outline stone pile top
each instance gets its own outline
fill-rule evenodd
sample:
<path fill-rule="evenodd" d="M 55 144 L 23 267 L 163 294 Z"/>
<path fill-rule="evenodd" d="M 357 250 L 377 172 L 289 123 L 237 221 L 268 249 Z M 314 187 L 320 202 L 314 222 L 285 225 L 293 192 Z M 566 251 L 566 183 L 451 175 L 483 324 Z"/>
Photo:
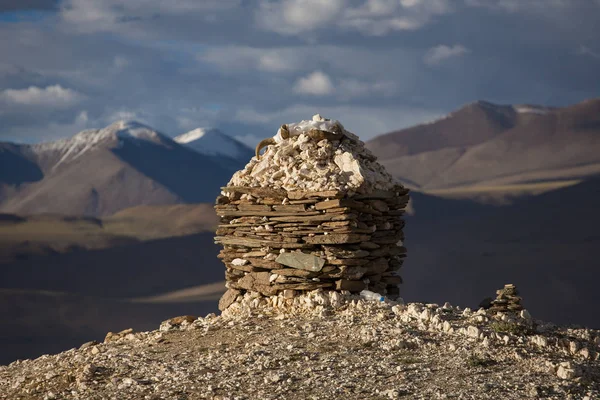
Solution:
<path fill-rule="evenodd" d="M 520 311 L 524 309 L 521 303 L 522 298 L 519 296 L 519 292 L 514 284 L 506 284 L 503 288 L 496 291 L 497 295 L 497 298 L 491 302 L 490 310 L 493 311 L 507 312 L 514 311 Z"/>
<path fill-rule="evenodd" d="M 235 173 L 227 186 L 262 187 L 275 189 L 315 191 L 337 190 L 346 192 L 367 193 L 374 190 L 390 190 L 395 184 L 394 179 L 376 160 L 375 156 L 369 151 L 356 135 L 346 130 L 339 121 L 325 119 L 317 114 L 312 119 L 284 125 L 278 131 L 262 156 L 252 158 L 245 168 Z"/>
<path fill-rule="evenodd" d="M 179 317 L 163 322 L 159 330 L 148 332 L 125 331 L 109 335 L 103 343 L 86 343 L 77 349 L 0 366 L 0 399 L 7 399 L 262 399 L 444 399 L 575 399 L 590 400 L 600 398 L 600 331 L 559 327 L 521 316 L 464 309 L 450 305 L 366 301 L 347 293 L 315 291 L 287 300 L 282 295 L 265 298 L 256 293 L 248 293 L 220 316 L 210 315 L 205 318 Z"/>

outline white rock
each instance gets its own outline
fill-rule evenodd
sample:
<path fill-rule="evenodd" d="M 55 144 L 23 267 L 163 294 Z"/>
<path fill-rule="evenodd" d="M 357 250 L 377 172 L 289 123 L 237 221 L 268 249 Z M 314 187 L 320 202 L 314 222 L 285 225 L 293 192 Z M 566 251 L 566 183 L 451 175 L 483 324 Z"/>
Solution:
<path fill-rule="evenodd" d="M 322 305 L 327 306 L 329 303 L 329 298 L 322 293 L 316 293 L 314 297 L 314 301 L 320 305 Z"/>
<path fill-rule="evenodd" d="M 583 358 L 586 359 L 590 359 L 591 357 L 591 355 L 589 349 L 586 347 L 585 347 L 581 349 L 578 354 Z"/>
<path fill-rule="evenodd" d="M 355 135 L 345 130 L 338 121 L 330 121 L 318 116 L 316 120 L 287 124 L 290 135 L 289 139 L 283 139 L 280 128 L 274 138 L 276 144 L 268 146 L 266 152 L 258 159 L 254 156 L 243 170 L 235 172 L 228 185 L 238 186 L 281 188 L 288 190 L 355 190 L 368 191 L 374 189 L 391 189 L 395 183 L 393 177 L 385 171 L 384 167 L 373 160 L 373 155 Z M 333 132 L 341 128 L 344 140 L 321 140 L 311 138 L 309 134 L 312 129 Z"/>
<path fill-rule="evenodd" d="M 474 338 L 478 338 L 481 333 L 481 331 L 478 327 L 474 326 L 468 326 L 467 329 L 467 336 Z"/>
<path fill-rule="evenodd" d="M 419 318 L 420 315 L 423 310 L 423 306 L 421 304 L 415 303 L 410 303 L 407 307 L 407 313 L 411 316 L 415 318 Z"/>
<path fill-rule="evenodd" d="M 396 316 L 400 315 L 406 310 L 406 306 L 405 306 L 402 304 L 397 304 L 399 305 L 394 305 L 392 308 L 392 313 L 393 311 Z"/>
<path fill-rule="evenodd" d="M 247 264 L 248 264 L 248 260 L 243 259 L 239 258 L 237 258 L 231 261 L 232 266 L 233 265 L 238 266 L 243 266 Z"/>
<path fill-rule="evenodd" d="M 539 335 L 535 335 L 530 338 L 530 341 L 540 347 L 545 347 L 548 345 L 548 341 L 546 337 Z"/>
<path fill-rule="evenodd" d="M 395 399 L 400 398 L 400 391 L 396 389 L 390 389 L 382 392 L 381 394 L 388 397 L 390 399 Z"/>
<path fill-rule="evenodd" d="M 422 312 L 419 317 L 423 322 L 428 322 L 432 319 L 433 315 L 432 311 L 428 308 L 425 308 Z"/>
<path fill-rule="evenodd" d="M 574 341 L 570 341 L 569 344 L 569 352 L 572 354 L 576 354 L 579 349 L 579 345 L 578 343 Z"/>
<path fill-rule="evenodd" d="M 566 380 L 576 378 L 579 374 L 579 368 L 569 361 L 565 362 L 562 362 L 559 366 L 557 370 L 557 376 L 562 379 Z"/>
<path fill-rule="evenodd" d="M 443 325 L 442 326 L 443 331 L 449 333 L 452 328 L 451 324 L 447 321 L 444 321 Z"/>
<path fill-rule="evenodd" d="M 359 163 L 350 152 L 345 152 L 340 155 L 335 155 L 334 161 L 340 170 L 340 173 L 349 175 L 350 183 L 355 187 L 360 187 L 364 183 L 365 179 L 362 172 Z"/>
<path fill-rule="evenodd" d="M 330 295 L 330 303 L 332 307 L 337 308 L 341 307 L 343 304 L 343 302 L 342 297 L 340 293 L 336 291 L 332 291 Z"/>

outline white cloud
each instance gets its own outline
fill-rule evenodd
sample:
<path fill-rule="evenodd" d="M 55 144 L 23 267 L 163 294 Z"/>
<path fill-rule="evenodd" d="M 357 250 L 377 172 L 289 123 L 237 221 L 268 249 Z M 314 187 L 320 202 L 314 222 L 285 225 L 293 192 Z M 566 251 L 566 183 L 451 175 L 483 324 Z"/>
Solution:
<path fill-rule="evenodd" d="M 457 57 L 465 54 L 470 51 L 462 45 L 446 46 L 448 45 L 439 45 L 428 50 L 424 56 L 423 60 L 426 64 L 431 65 L 436 65 L 450 58 Z"/>
<path fill-rule="evenodd" d="M 574 0 L 465 0 L 461 1 L 455 0 L 283 0 L 279 1 L 269 0 L 261 0 L 255 12 L 255 20 L 262 29 L 285 35 L 299 35 L 333 28 L 344 31 L 357 31 L 368 36 L 382 36 L 397 31 L 409 31 L 419 29 L 433 22 L 436 17 L 448 14 L 464 5 L 512 13 L 524 11 L 539 14 L 550 14 L 576 8 Z"/>
<path fill-rule="evenodd" d="M 393 31 L 412 30 L 418 29 L 430 22 L 434 16 L 449 13 L 451 9 L 449 0 L 361 0 L 357 6 L 356 1 L 346 0 L 285 0 L 277 3 L 266 0 L 262 0 L 256 14 L 256 20 L 263 29 L 286 35 L 293 35 L 336 27 L 341 30 L 351 30 L 358 31 L 366 35 L 379 36 Z"/>
<path fill-rule="evenodd" d="M 378 36 L 382 36 L 394 31 L 407 31 L 420 29 L 431 21 L 433 17 L 451 12 L 450 2 L 446 0 L 367 0 L 358 7 L 351 7 L 346 10 L 342 18 L 339 22 L 340 27 L 348 29 L 357 30 L 365 35 Z"/>
<path fill-rule="evenodd" d="M 295 93 L 319 96 L 324 96 L 332 94 L 335 89 L 329 77 L 321 71 L 315 71 L 305 77 L 299 79 L 294 86 L 293 90 Z"/>
<path fill-rule="evenodd" d="M 262 0 L 256 12 L 256 19 L 260 26 L 267 30 L 283 34 L 297 34 L 303 32 L 312 31 L 322 27 L 329 26 L 331 22 L 335 20 L 343 9 L 346 4 L 346 0 L 284 0 L 279 2 L 275 2 L 267 0 Z"/>
<path fill-rule="evenodd" d="M 157 15 L 184 16 L 195 15 L 203 19 L 210 19 L 215 17 L 207 12 L 225 11 L 241 5 L 241 0 L 129 0 L 125 1 L 117 0 L 66 0 L 62 2 L 60 14 L 63 21 L 75 27 L 84 32 L 99 32 L 120 30 L 118 24 L 125 22 L 144 21 L 150 21 Z"/>
<path fill-rule="evenodd" d="M 315 46 L 297 46 L 264 48 L 241 46 L 210 47 L 197 56 L 198 61 L 216 66 L 220 73 L 252 74 L 256 70 L 263 72 L 283 74 L 307 74 L 313 71 L 326 69 L 331 75 L 345 79 L 354 78 L 363 81 L 371 81 L 375 75 L 379 80 L 396 81 L 399 75 L 412 74 L 417 72 L 421 67 L 421 54 L 418 50 L 398 48 L 390 49 L 357 48 L 348 46 L 317 45 Z M 397 82 L 398 87 L 403 82 Z"/>
<path fill-rule="evenodd" d="M 58 109 L 68 108 L 78 103 L 86 97 L 74 90 L 57 85 L 42 88 L 35 86 L 31 86 L 26 89 L 6 89 L 0 92 L 0 99 L 9 104 L 27 106 L 39 106 Z"/>
<path fill-rule="evenodd" d="M 268 73 L 268 84 L 263 89 L 286 92 L 289 86 L 290 73 L 303 78 L 292 81 L 292 89 L 295 93 L 318 95 L 333 95 L 338 99 L 343 101 L 376 97 L 382 98 L 390 97 L 411 89 L 414 85 L 413 81 L 398 79 L 398 76 L 415 74 L 422 69 L 421 58 L 421 51 L 396 48 L 392 50 L 385 49 L 358 48 L 346 46 L 316 45 L 318 46 L 299 46 L 264 48 L 255 48 L 244 46 L 209 47 L 197 56 L 198 61 L 218 67 L 219 73 L 237 74 L 241 80 L 259 71 Z M 267 68 L 265 60 L 271 60 Z M 279 74 L 288 75 L 280 78 Z"/>

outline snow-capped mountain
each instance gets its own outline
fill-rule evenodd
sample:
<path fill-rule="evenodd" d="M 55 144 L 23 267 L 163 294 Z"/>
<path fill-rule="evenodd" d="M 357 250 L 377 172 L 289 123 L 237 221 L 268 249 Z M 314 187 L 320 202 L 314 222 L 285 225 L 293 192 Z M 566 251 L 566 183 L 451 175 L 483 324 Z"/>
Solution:
<path fill-rule="evenodd" d="M 133 121 L 118 121 L 104 128 L 85 130 L 71 137 L 52 142 L 32 145 L 18 145 L 10 143 L 0 143 L 0 212 L 6 212 L 30 214 L 40 212 L 97 216 L 109 215 L 122 209 L 143 204 L 162 204 L 212 202 L 234 171 L 240 167 L 239 162 L 230 158 L 210 156 L 194 151 L 146 125 Z"/>
<path fill-rule="evenodd" d="M 118 148 L 123 146 L 127 141 L 132 145 L 139 145 L 140 142 L 146 142 L 153 143 L 157 145 L 169 145 L 172 140 L 167 136 L 154 130 L 150 127 L 138 122 L 121 120 L 101 129 L 88 129 L 80 132 L 72 137 L 60 139 L 52 142 L 31 145 L 30 150 L 40 159 L 49 159 L 53 169 L 64 163 L 73 161 L 88 152 L 110 146 Z"/>
<path fill-rule="evenodd" d="M 225 156 L 246 163 L 253 155 L 253 150 L 244 144 L 229 136 L 217 129 L 207 128 L 198 128 L 173 138 L 175 141 L 188 147 L 202 154 L 212 156 Z"/>

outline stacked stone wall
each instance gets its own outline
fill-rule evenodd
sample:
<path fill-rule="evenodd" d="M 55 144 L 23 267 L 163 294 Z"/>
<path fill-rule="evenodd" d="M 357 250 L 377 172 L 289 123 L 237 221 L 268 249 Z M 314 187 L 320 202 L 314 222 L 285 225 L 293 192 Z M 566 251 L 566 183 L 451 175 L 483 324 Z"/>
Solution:
<path fill-rule="evenodd" d="M 402 279 L 399 272 L 406 255 L 406 248 L 402 245 L 404 221 L 402 217 L 408 201 L 408 190 L 397 185 L 393 190 L 376 192 L 348 197 L 343 192 L 335 191 L 313 192 L 292 192 L 260 188 L 224 187 L 227 196 L 220 196 L 215 207 L 221 220 L 215 240 L 224 247 L 219 255 L 226 267 L 226 280 L 230 298 L 248 291 L 258 292 L 265 296 L 271 296 L 283 291 L 291 297 L 297 292 L 318 289 L 358 292 L 365 289 L 392 297 L 397 297 Z"/>

